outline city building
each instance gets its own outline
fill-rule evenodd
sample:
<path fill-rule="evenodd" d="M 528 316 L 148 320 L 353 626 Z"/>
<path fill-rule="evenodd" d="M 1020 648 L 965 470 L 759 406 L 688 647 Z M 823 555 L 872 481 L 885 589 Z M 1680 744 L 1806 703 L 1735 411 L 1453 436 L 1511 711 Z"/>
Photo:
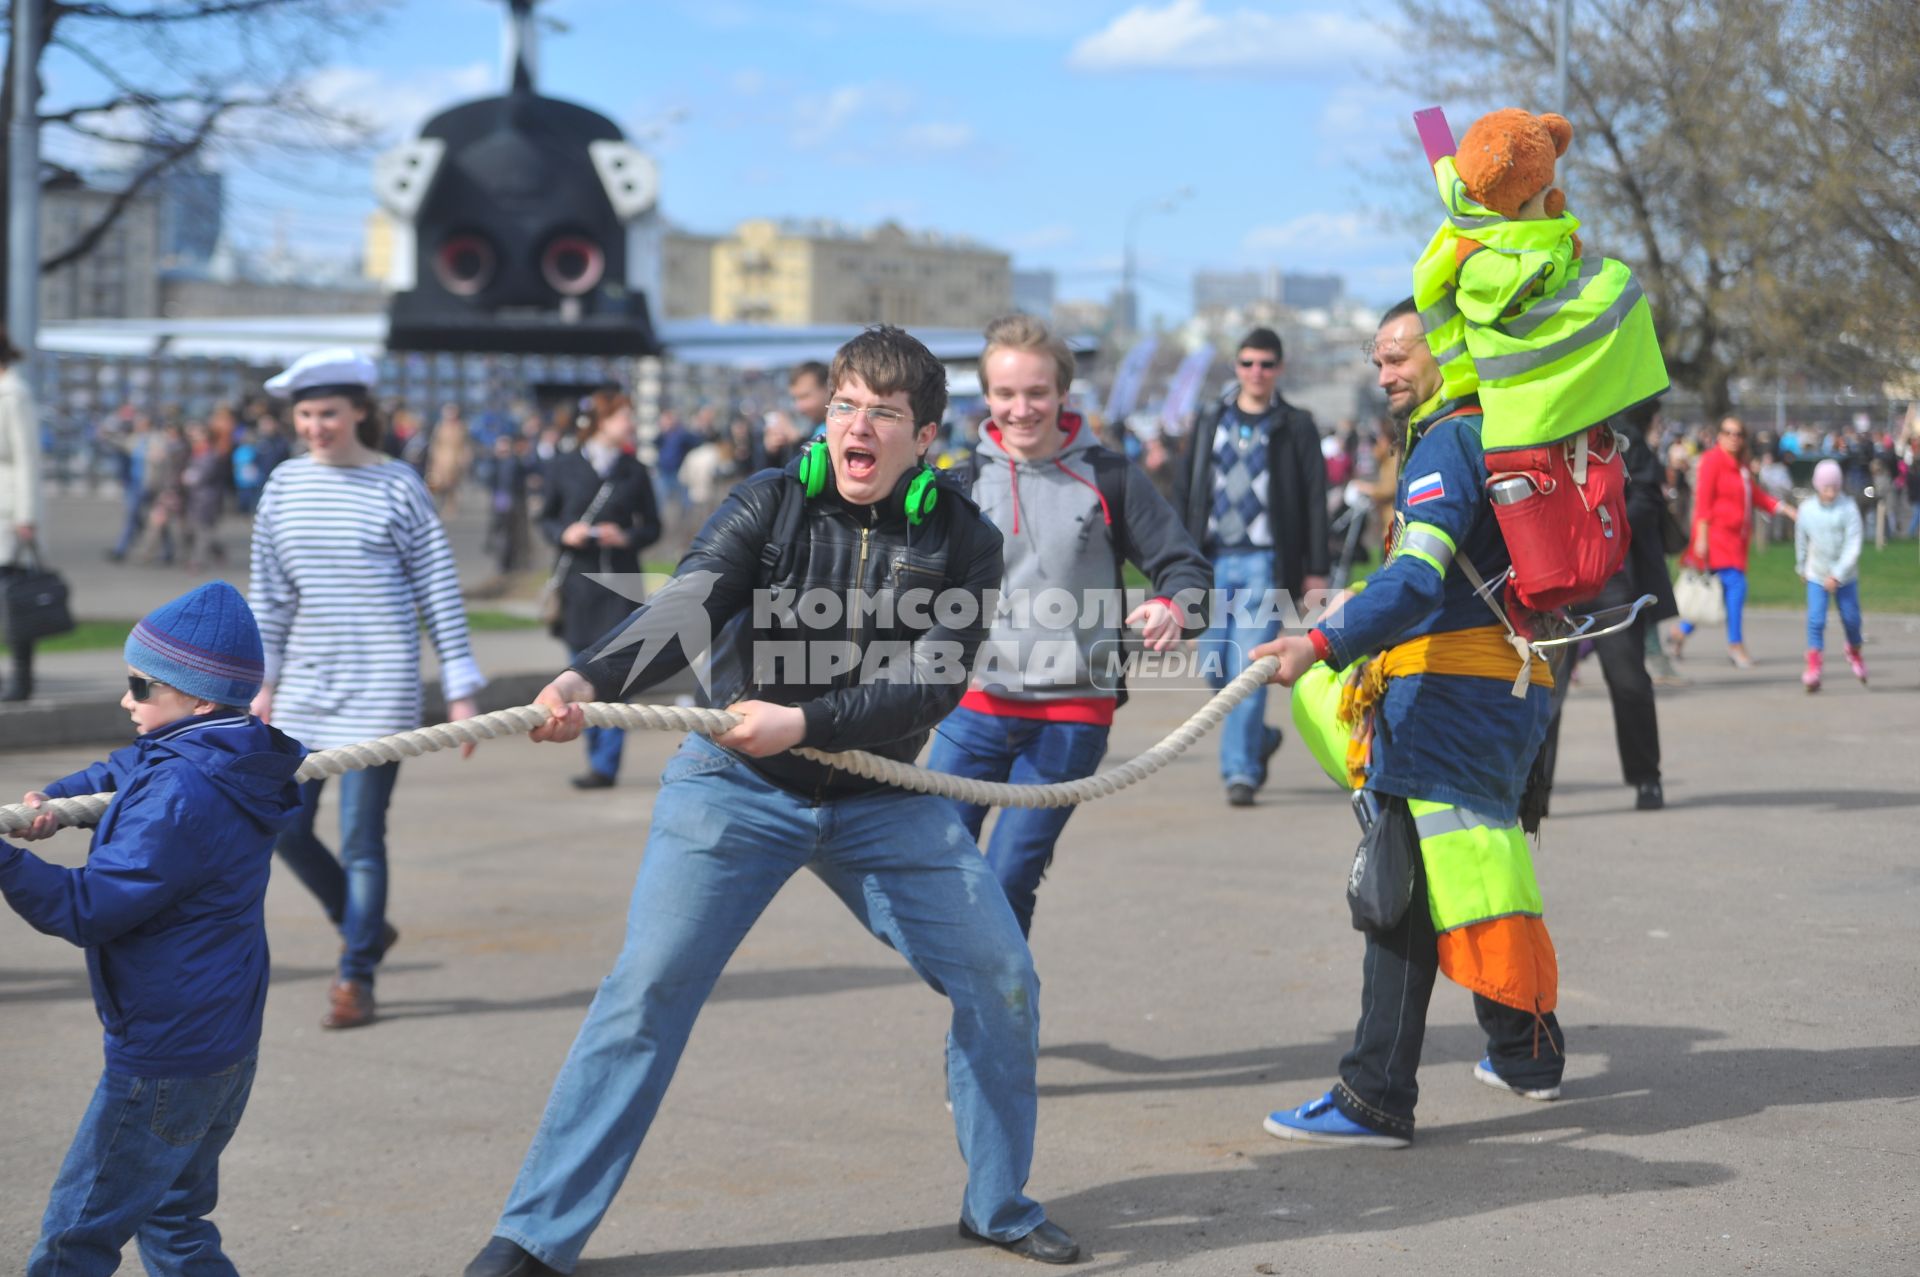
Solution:
<path fill-rule="evenodd" d="M 1330 429 L 1341 419 L 1371 415 L 1379 398 L 1373 388 L 1374 372 L 1366 351 L 1377 322 L 1378 311 L 1341 301 L 1327 308 L 1299 308 L 1274 300 L 1259 300 L 1247 305 L 1196 312 L 1181 331 L 1184 344 L 1191 349 L 1205 343 L 1230 353 L 1245 334 L 1255 327 L 1271 327 L 1281 338 L 1285 356 L 1280 389 L 1289 401 L 1312 412 L 1322 429 Z"/>
<path fill-rule="evenodd" d="M 1050 270 L 1012 270 L 1011 279 L 1013 310 L 1046 319 L 1052 315 L 1055 303 L 1057 280 L 1056 273 Z"/>
<path fill-rule="evenodd" d="M 911 326 L 978 326 L 1012 308 L 1012 285 L 1009 255 L 960 237 L 909 231 L 890 221 L 864 231 L 828 221 L 780 221 L 757 219 L 742 223 L 712 246 L 711 315 L 716 321 L 777 324 L 890 323 Z"/>
<path fill-rule="evenodd" d="M 1110 303 L 1092 299 L 1063 299 L 1055 301 L 1052 312 L 1053 323 L 1063 334 L 1089 334 L 1104 333 L 1113 327 L 1114 313 Z"/>
<path fill-rule="evenodd" d="M 707 318 L 712 314 L 713 301 L 712 288 L 714 251 L 720 237 L 675 228 L 667 230 L 662 240 L 662 297 L 649 299 L 654 318 L 681 319 Z"/>
<path fill-rule="evenodd" d="M 1262 303 L 1284 306 L 1297 311 L 1334 309 L 1344 299 L 1344 281 L 1338 274 L 1317 274 L 1266 269 L 1227 271 L 1207 270 L 1195 271 L 1192 280 L 1193 309 L 1198 316 L 1227 311 L 1243 311 Z"/>
<path fill-rule="evenodd" d="M 144 192 L 133 198 L 88 252 L 73 261 L 41 276 L 40 313 L 43 321 L 145 317 L 159 314 L 162 237 L 161 203 L 156 193 Z M 103 178 L 88 182 L 75 175 L 68 181 L 54 184 L 43 191 L 40 236 L 43 261 L 67 251 L 95 229 L 122 197 L 122 188 Z"/>
<path fill-rule="evenodd" d="M 1250 270 L 1234 271 L 1199 270 L 1194 273 L 1192 283 L 1193 309 L 1196 314 L 1205 314 L 1232 309 L 1243 309 L 1263 300 L 1273 300 L 1278 286 L 1269 286 L 1265 277 L 1274 273 Z"/>
<path fill-rule="evenodd" d="M 225 203 L 224 175 L 205 168 L 191 158 L 174 165 L 154 181 L 159 206 L 160 224 L 160 256 L 163 270 L 201 270 L 212 260 L 223 236 Z"/>

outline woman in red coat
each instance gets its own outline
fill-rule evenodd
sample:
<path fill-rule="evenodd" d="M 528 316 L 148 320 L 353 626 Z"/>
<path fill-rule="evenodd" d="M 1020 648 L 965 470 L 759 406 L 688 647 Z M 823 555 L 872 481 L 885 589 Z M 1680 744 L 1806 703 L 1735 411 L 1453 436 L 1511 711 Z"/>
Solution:
<path fill-rule="evenodd" d="M 1743 645 L 1742 615 L 1747 591 L 1746 571 L 1753 532 L 1753 514 L 1756 506 L 1769 515 L 1782 512 L 1794 518 L 1795 510 L 1782 504 L 1755 483 L 1749 468 L 1745 425 L 1735 417 L 1728 417 L 1720 423 L 1716 447 L 1705 452 L 1698 461 L 1694 487 L 1691 544 L 1682 561 L 1688 566 L 1713 572 L 1722 582 L 1727 624 L 1729 660 L 1739 669 L 1751 668 L 1752 663 Z M 1674 653 L 1676 657 L 1694 625 L 1683 620 L 1674 637 Z"/>

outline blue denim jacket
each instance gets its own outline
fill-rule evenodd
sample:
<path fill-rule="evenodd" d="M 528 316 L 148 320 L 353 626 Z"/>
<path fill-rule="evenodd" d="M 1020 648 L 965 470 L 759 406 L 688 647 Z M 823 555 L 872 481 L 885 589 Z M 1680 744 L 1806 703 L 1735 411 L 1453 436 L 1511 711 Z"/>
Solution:
<path fill-rule="evenodd" d="M 1456 551 L 1443 576 L 1424 557 L 1398 552 L 1321 628 L 1335 669 L 1415 637 L 1496 624 L 1495 614 L 1475 592 L 1458 560 L 1468 558 L 1485 581 L 1498 581 L 1509 569 L 1509 556 L 1484 485 L 1486 480 L 1479 408 L 1469 400 L 1432 406 L 1414 425 L 1416 439 L 1401 471 L 1395 507 L 1396 530 L 1403 539 L 1408 525 L 1426 525 L 1451 539 Z M 1423 673 L 1391 680 L 1377 710 L 1368 788 L 1387 794 L 1465 806 L 1504 822 L 1515 819 L 1532 761 L 1542 742 L 1551 710 L 1547 688 L 1529 687 L 1524 698 L 1513 697 L 1508 681 Z M 1494 604 L 1503 603 L 1503 587 L 1495 587 Z"/>

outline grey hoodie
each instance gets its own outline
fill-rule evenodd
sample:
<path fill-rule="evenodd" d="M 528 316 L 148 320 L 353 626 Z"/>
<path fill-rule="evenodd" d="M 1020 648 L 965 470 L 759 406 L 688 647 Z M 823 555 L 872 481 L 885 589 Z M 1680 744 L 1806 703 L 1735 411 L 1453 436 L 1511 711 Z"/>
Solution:
<path fill-rule="evenodd" d="M 1169 598 L 1189 608 L 1189 638 L 1203 631 L 1207 623 L 1205 597 L 1212 584 L 1212 567 L 1192 542 L 1177 515 L 1143 472 L 1119 455 L 1100 446 L 1078 416 L 1062 414 L 1067 440 L 1055 455 L 1040 461 L 1015 461 L 1000 443 L 997 425 L 986 423 L 975 453 L 974 500 L 1003 535 L 1005 568 L 1000 607 L 989 638 L 976 657 L 972 687 L 996 696 L 1033 701 L 1073 698 L 1115 699 L 1118 691 L 1108 653 L 1119 652 L 1128 606 L 1120 596 L 1119 560 L 1131 562 L 1152 581 L 1151 597 Z M 1106 491 L 1120 497 L 1118 504 L 1103 494 L 1102 471 L 1107 473 Z"/>

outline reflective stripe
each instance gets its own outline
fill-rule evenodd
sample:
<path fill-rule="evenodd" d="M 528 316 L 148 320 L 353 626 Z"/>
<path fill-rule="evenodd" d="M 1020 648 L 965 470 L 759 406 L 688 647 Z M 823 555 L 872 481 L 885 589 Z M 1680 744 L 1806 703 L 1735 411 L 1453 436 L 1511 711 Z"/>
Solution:
<path fill-rule="evenodd" d="M 1507 822 L 1500 822 L 1466 807 L 1447 806 L 1415 816 L 1416 831 L 1421 838 L 1435 838 L 1446 834 L 1467 832 L 1480 827 L 1503 829 L 1507 827 Z"/>
<path fill-rule="evenodd" d="M 1516 377 L 1549 365 L 1616 330 L 1636 304 L 1643 300 L 1643 293 L 1636 280 L 1630 278 L 1618 298 L 1575 332 L 1540 349 L 1475 359 L 1479 375 L 1483 382 Z"/>
<path fill-rule="evenodd" d="M 1421 800 L 1409 800 L 1408 807 L 1415 822 L 1428 884 L 1428 906 L 1436 931 L 1441 934 L 1498 918 L 1541 915 L 1543 907 L 1526 840 L 1517 823 L 1497 822 L 1468 808 Z"/>
<path fill-rule="evenodd" d="M 1434 332 L 1453 319 L 1459 316 L 1460 312 L 1451 293 L 1443 295 L 1440 300 L 1417 314 L 1427 332 Z"/>
<path fill-rule="evenodd" d="M 1523 314 L 1498 326 L 1510 337 L 1524 338 L 1580 296 L 1585 284 L 1600 274 L 1604 266 L 1604 258 L 1584 261 L 1580 270 L 1551 296 L 1542 300 Z"/>
<path fill-rule="evenodd" d="M 1463 341 L 1439 353 L 1434 356 L 1436 363 L 1444 367 L 1465 356 L 1468 349 Z"/>
<path fill-rule="evenodd" d="M 1447 553 L 1451 556 L 1457 549 L 1457 544 L 1450 534 L 1438 526 L 1430 523 L 1415 520 L 1407 522 L 1407 531 L 1421 531 L 1428 535 L 1436 537 L 1447 547 Z"/>
<path fill-rule="evenodd" d="M 1445 576 L 1446 569 L 1445 565 L 1421 548 L 1410 544 L 1404 544 L 1396 548 L 1396 557 L 1402 556 L 1418 560 L 1428 565 L 1441 577 Z"/>
<path fill-rule="evenodd" d="M 1448 221 L 1457 229 L 1466 230 L 1484 229 L 1505 223 L 1510 219 L 1496 214 L 1488 216 L 1449 215 Z"/>
<path fill-rule="evenodd" d="M 1443 577 L 1456 552 L 1456 548 L 1449 539 L 1435 529 L 1418 525 L 1409 525 L 1397 546 L 1400 551 L 1417 555 L 1432 565 Z"/>

